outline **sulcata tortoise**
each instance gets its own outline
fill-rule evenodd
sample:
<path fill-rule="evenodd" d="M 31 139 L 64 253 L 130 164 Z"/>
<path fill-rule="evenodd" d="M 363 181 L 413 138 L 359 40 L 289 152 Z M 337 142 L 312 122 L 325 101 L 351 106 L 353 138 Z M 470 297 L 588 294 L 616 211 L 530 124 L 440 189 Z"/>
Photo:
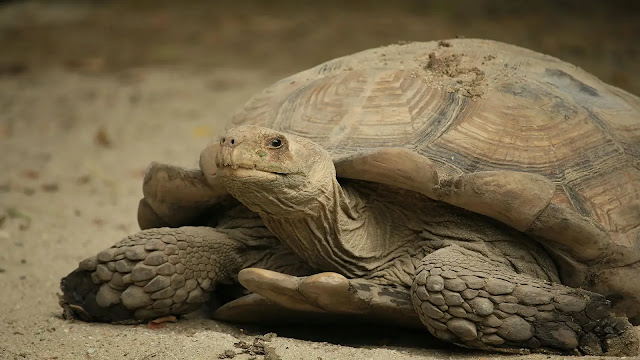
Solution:
<path fill-rule="evenodd" d="M 80 263 L 79 268 L 62 280 L 62 303 L 68 312 L 85 320 L 118 322 L 192 312 L 223 284 L 238 281 L 253 293 L 219 307 L 213 315 L 220 319 L 240 321 L 292 313 L 322 316 L 341 315 L 388 323 L 423 326 L 437 338 L 469 348 L 502 351 L 538 351 L 587 354 L 638 355 L 638 338 L 632 325 L 640 322 L 640 99 L 560 60 L 522 48 L 488 40 L 458 39 L 445 41 L 384 46 L 336 59 L 281 80 L 254 97 L 234 116 L 232 128 L 202 152 L 198 171 L 154 163 L 147 171 L 137 219 L 143 231 Z"/>

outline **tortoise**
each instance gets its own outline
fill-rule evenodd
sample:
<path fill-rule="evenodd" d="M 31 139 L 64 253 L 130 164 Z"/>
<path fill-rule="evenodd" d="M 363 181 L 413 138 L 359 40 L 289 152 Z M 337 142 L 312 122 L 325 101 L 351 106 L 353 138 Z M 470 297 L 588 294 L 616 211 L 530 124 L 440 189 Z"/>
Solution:
<path fill-rule="evenodd" d="M 539 351 L 588 354 L 638 355 L 638 338 L 631 324 L 640 322 L 640 99 L 556 58 L 508 44 L 480 39 L 458 39 L 435 42 L 396 44 L 337 58 L 279 81 L 248 101 L 233 117 L 232 128 L 202 152 L 198 170 L 153 163 L 147 171 L 137 218 L 143 231 L 86 260 L 61 282 L 63 306 L 77 317 L 97 321 L 140 320 L 192 311 L 209 298 L 216 286 L 238 281 L 253 293 L 220 306 L 214 317 L 245 322 L 253 317 L 285 316 L 284 309 L 304 314 L 353 316 L 386 323 L 423 326 L 438 339 L 471 348 L 500 351 Z"/>

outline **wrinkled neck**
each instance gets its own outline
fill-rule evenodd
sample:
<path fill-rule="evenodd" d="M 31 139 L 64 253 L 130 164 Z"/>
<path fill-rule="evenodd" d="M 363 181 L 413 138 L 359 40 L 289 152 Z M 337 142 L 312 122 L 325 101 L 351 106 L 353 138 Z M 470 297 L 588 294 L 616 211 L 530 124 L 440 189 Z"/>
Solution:
<path fill-rule="evenodd" d="M 346 275 L 359 276 L 366 272 L 366 263 L 365 259 L 377 256 L 379 249 L 376 244 L 367 241 L 369 237 L 366 233 L 371 227 L 366 223 L 370 220 L 363 201 L 358 195 L 341 186 L 335 178 L 318 188 L 323 190 L 301 207 L 297 212 L 274 214 L 260 213 L 267 227 L 279 237 L 281 241 L 316 269 L 326 271 L 337 271 Z"/>
<path fill-rule="evenodd" d="M 321 214 L 331 213 L 334 216 L 345 217 L 349 218 L 353 216 L 348 199 L 343 190 L 334 177 L 328 177 L 321 179 L 316 179 L 300 189 L 285 188 L 280 191 L 270 194 L 269 199 L 270 206 L 263 202 L 261 211 L 257 212 L 271 217 L 283 219 L 314 218 Z"/>

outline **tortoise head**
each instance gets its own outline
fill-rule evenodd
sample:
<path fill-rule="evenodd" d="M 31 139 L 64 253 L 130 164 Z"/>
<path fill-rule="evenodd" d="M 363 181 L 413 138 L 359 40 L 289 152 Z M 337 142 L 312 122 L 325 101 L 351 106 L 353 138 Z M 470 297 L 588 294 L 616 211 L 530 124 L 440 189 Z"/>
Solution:
<path fill-rule="evenodd" d="M 232 195 L 254 211 L 276 215 L 292 215 L 305 210 L 310 202 L 316 201 L 321 194 L 329 189 L 335 177 L 335 170 L 330 154 L 319 145 L 305 138 L 257 126 L 240 126 L 229 130 L 220 139 L 219 143 L 207 147 L 202 153 L 200 159 L 200 167 L 210 183 L 217 177 Z"/>

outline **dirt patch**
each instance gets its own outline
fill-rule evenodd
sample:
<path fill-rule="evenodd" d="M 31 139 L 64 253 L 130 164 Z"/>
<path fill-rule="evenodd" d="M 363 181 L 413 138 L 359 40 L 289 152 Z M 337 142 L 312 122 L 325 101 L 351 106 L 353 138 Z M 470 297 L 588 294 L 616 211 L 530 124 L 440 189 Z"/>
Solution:
<path fill-rule="evenodd" d="M 461 60 L 464 55 L 456 54 L 450 54 L 439 57 L 435 52 L 431 52 L 428 56 L 428 60 L 427 64 L 423 66 L 424 70 L 429 72 L 437 77 L 441 76 L 455 79 L 456 83 L 449 91 L 453 92 L 457 92 L 464 96 L 474 98 L 480 97 L 484 94 L 485 78 L 485 73 L 477 67 L 465 67 L 461 65 Z M 447 43 L 449 48 L 452 45 Z"/>
<path fill-rule="evenodd" d="M 266 342 L 269 342 L 278 335 L 274 333 L 269 333 L 263 336 L 254 337 L 252 342 L 241 341 L 234 343 L 235 350 L 229 349 L 218 355 L 218 359 L 229 359 L 234 358 L 238 355 L 245 354 L 249 355 L 249 359 L 258 359 L 258 357 L 265 360 L 280 360 L 282 359 L 277 353 L 274 347 L 267 345 Z"/>

